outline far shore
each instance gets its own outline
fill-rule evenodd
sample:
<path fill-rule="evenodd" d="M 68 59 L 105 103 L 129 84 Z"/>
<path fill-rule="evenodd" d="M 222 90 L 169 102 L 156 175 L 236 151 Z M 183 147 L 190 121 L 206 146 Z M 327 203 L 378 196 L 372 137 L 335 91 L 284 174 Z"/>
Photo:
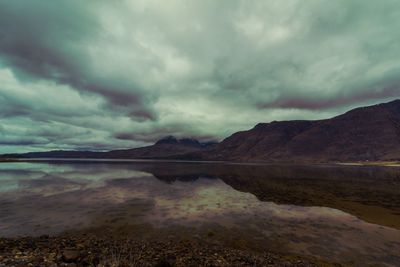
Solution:
<path fill-rule="evenodd" d="M 132 161 L 155 162 L 192 163 L 209 163 L 232 164 L 255 165 L 331 165 L 354 166 L 371 166 L 394 167 L 400 167 L 400 161 L 366 161 L 344 162 L 321 162 L 303 161 L 305 162 L 298 161 L 290 162 L 268 161 L 263 162 L 259 161 L 254 162 L 250 161 L 221 161 L 199 160 L 189 160 L 171 159 L 153 158 L 155 159 L 147 158 L 0 158 L 0 162 L 21 162 L 44 161 L 89 161 L 93 162 L 102 161 L 128 162 Z"/>
<path fill-rule="evenodd" d="M 352 166 L 376 166 L 395 167 L 400 167 L 400 161 L 365 161 L 361 162 L 345 162 L 335 163 L 339 165 Z"/>

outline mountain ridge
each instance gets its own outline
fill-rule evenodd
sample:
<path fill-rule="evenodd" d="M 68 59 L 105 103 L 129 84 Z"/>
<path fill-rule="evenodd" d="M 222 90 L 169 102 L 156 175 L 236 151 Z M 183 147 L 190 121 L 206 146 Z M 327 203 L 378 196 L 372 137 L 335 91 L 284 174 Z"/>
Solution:
<path fill-rule="evenodd" d="M 386 103 L 353 109 L 345 113 L 329 119 L 306 121 L 308 120 L 285 121 L 258 124 L 253 128 L 249 130 L 235 133 L 218 144 L 215 150 L 206 157 L 215 160 L 222 159 L 227 160 L 250 161 L 296 161 L 300 162 L 307 161 L 319 162 L 336 161 L 353 161 L 396 160 L 400 159 L 400 99 Z"/>
<path fill-rule="evenodd" d="M 31 158 L 92 158 L 96 159 L 100 158 L 121 159 L 129 158 L 146 159 L 160 159 L 179 156 L 197 151 L 201 151 L 209 149 L 215 146 L 216 142 L 208 141 L 210 142 L 201 142 L 193 138 L 184 138 L 178 139 L 173 136 L 167 136 L 148 146 L 128 149 L 121 149 L 102 152 L 88 151 L 75 151 L 57 150 L 41 152 L 31 152 L 20 154 L 13 154 L 3 155 L 4 157 Z"/>
<path fill-rule="evenodd" d="M 72 158 L 72 157 L 83 158 L 160 159 L 233 161 L 254 162 L 341 162 L 364 161 L 381 161 L 400 160 L 400 99 L 389 102 L 370 106 L 356 108 L 329 119 L 313 120 L 273 121 L 269 123 L 259 123 L 249 130 L 236 132 L 219 143 L 209 142 L 204 143 L 192 138 L 184 138 L 178 139 L 173 136 L 167 136 L 159 140 L 152 145 L 138 148 L 114 150 L 105 152 L 79 151 L 64 151 L 32 152 L 13 156 L 25 158 L 39 157 Z"/>

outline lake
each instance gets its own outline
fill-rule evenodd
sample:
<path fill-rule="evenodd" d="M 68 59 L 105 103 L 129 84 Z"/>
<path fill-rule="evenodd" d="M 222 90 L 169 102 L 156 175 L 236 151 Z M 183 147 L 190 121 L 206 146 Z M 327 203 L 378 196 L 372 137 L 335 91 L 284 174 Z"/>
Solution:
<path fill-rule="evenodd" d="M 197 162 L 55 160 L 51 161 L 40 160 L 28 162 L 0 162 L 0 237 L 36 236 L 85 231 L 115 231 L 115 234 L 145 238 L 181 237 L 207 239 L 237 248 L 259 251 L 267 250 L 313 256 L 325 260 L 360 266 L 371 264 L 380 264 L 384 266 L 400 266 L 400 168 L 391 167 L 319 165 L 310 166 L 300 165 L 269 165 Z"/>

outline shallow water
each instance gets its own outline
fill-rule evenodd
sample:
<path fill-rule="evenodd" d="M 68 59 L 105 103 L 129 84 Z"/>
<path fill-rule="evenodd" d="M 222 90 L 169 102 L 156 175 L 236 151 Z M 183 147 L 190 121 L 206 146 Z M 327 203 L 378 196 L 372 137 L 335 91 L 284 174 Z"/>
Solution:
<path fill-rule="evenodd" d="M 243 165 L 223 163 L 188 163 L 139 161 L 107 162 L 54 161 L 50 162 L 21 162 L 0 164 L 0 236 L 7 237 L 27 235 L 58 234 L 67 231 L 76 231 L 99 227 L 118 228 L 133 232 L 137 225 L 145 226 L 148 232 L 170 229 L 174 234 L 189 233 L 201 238 L 204 231 L 210 233 L 221 242 L 233 243 L 242 242 L 245 247 L 260 250 L 274 250 L 316 256 L 322 259 L 363 266 L 374 263 L 391 266 L 400 266 L 400 231 L 396 223 L 400 216 L 400 168 L 345 166 L 335 166 Z M 367 213 L 369 209 L 381 212 L 382 216 Z"/>

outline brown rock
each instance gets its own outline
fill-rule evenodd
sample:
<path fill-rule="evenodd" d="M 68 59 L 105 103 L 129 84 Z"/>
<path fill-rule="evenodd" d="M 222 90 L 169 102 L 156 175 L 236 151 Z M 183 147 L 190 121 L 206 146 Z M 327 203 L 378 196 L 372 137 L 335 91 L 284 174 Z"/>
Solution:
<path fill-rule="evenodd" d="M 77 249 L 71 248 L 73 249 L 64 249 L 63 253 L 62 254 L 62 259 L 63 261 L 68 263 L 75 262 L 79 259 L 80 255 L 80 253 Z"/>

